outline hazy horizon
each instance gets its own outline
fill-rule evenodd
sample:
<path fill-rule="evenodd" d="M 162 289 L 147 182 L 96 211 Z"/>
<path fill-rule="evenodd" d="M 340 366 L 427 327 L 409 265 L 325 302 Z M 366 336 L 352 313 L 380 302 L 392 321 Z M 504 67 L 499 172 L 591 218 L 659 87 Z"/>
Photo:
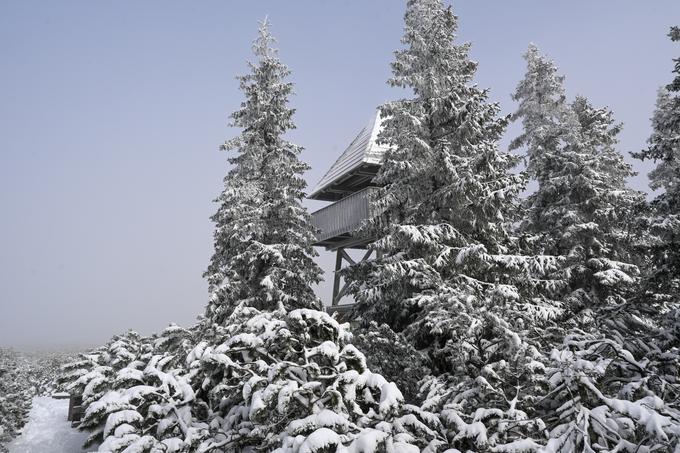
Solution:
<path fill-rule="evenodd" d="M 172 322 L 190 326 L 207 302 L 207 286 L 201 276 L 212 252 L 212 215 L 228 166 L 219 145 L 239 132 L 227 126 L 228 116 L 244 99 L 235 77 L 245 72 L 259 21 L 268 15 L 283 61 L 291 68 L 297 94 L 292 99 L 297 127 L 288 137 L 306 149 L 301 157 L 313 167 L 305 176 L 311 189 L 368 120 L 377 105 L 403 94 L 387 85 L 393 51 L 400 47 L 404 3 L 391 0 L 321 2 L 316 0 L 241 2 L 89 2 L 84 0 L 47 3 L 30 1 L 0 3 L 0 51 L 3 58 L 0 114 L 0 347 L 44 350 L 93 346 L 130 328 L 147 335 Z M 628 153 L 643 148 L 651 131 L 650 122 L 658 88 L 670 82 L 673 63 L 680 48 L 666 37 L 670 26 L 680 24 L 680 1 L 663 0 L 651 3 L 629 1 L 518 2 L 461 0 L 453 3 L 459 19 L 459 42 L 471 41 L 471 57 L 480 63 L 476 80 L 509 115 L 516 107 L 510 96 L 526 69 L 522 55 L 531 41 L 556 61 L 565 77 L 568 96 L 585 95 L 596 106 L 609 106 L 624 125 L 619 149 L 640 174 L 631 180 L 631 187 L 646 191 L 650 164 L 632 160 Z M 326 303 L 331 296 L 333 256 L 321 251 L 319 261 L 327 274 L 317 293 Z M 505 147 L 519 129 L 513 124 L 500 145 Z M 308 201 L 311 211 L 326 204 Z"/>

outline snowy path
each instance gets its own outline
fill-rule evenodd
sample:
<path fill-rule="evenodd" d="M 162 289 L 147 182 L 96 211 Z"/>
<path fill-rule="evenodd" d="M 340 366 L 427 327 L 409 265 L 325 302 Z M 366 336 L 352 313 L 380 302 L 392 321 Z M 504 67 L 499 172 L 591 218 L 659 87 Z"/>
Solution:
<path fill-rule="evenodd" d="M 9 444 L 9 453 L 71 453 L 85 451 L 80 448 L 87 437 L 87 433 L 80 432 L 72 428 L 67 420 L 69 399 L 55 399 L 47 397 L 37 397 L 33 400 L 28 422 L 24 428 L 21 435 Z"/>

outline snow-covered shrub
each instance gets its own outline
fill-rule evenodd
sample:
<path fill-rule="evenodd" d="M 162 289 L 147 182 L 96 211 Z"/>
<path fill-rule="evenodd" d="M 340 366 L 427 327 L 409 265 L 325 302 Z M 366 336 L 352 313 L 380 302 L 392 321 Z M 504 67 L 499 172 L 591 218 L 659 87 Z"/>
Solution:
<path fill-rule="evenodd" d="M 185 358 L 194 343 L 192 338 L 193 330 L 184 329 L 176 325 L 170 325 L 161 334 L 141 340 L 144 347 L 140 349 L 141 354 L 133 354 L 135 359 L 105 373 L 93 372 L 83 376 L 96 376 L 89 382 L 95 382 L 100 374 L 106 376 L 106 380 L 97 385 L 99 396 L 88 395 L 86 410 L 78 428 L 92 431 L 88 444 L 100 444 L 99 451 L 119 452 L 128 448 L 132 451 L 192 451 L 201 437 L 200 427 L 194 424 L 192 409 L 194 401 L 194 392 L 188 382 Z M 118 339 L 112 343 L 114 351 L 120 351 L 122 346 L 131 344 Z"/>
<path fill-rule="evenodd" d="M 137 440 L 138 433 L 156 422 L 147 420 L 149 410 L 153 410 L 153 402 L 164 403 L 187 389 L 179 385 L 173 386 L 172 366 L 178 362 L 182 363 L 188 347 L 186 342 L 191 332 L 172 324 L 160 336 L 144 337 L 133 331 L 113 337 L 106 345 L 79 355 L 76 360 L 63 366 L 59 382 L 65 390 L 73 394 L 82 394 L 86 410 L 78 428 L 92 432 L 86 445 L 100 444 L 109 437 L 124 438 L 115 443 L 111 440 L 104 445 L 105 451 L 120 451 Z M 151 417 L 160 418 L 157 413 Z"/>
<path fill-rule="evenodd" d="M 365 327 L 359 327 L 353 331 L 354 336 L 353 343 L 359 350 L 365 353 L 368 367 L 373 371 L 382 375 L 387 379 L 394 382 L 402 392 L 406 401 L 414 405 L 418 400 L 419 382 L 429 374 L 428 360 L 425 354 L 415 349 L 402 334 L 395 333 L 387 324 L 379 325 L 372 321 Z"/>
<path fill-rule="evenodd" d="M 58 382 L 63 385 L 66 391 L 72 394 L 81 394 L 83 398 L 83 404 L 87 406 L 101 397 L 112 388 L 117 372 L 131 364 L 140 363 L 141 357 L 149 352 L 150 346 L 149 341 L 134 331 L 129 331 L 124 334 L 115 336 L 105 345 L 85 353 L 79 354 L 75 361 L 63 365 Z"/>
<path fill-rule="evenodd" d="M 340 325 L 326 313 L 310 309 L 261 311 L 244 303 L 236 308 L 223 325 L 205 323 L 193 332 L 172 326 L 150 342 L 152 349 L 113 374 L 99 398 L 89 403 L 79 428 L 93 431 L 89 444 L 99 444 L 99 451 L 181 452 L 196 451 L 242 451 L 252 448 L 290 452 L 322 451 L 327 442 L 348 448 L 350 452 L 383 451 L 386 447 L 418 449 L 446 443 L 436 416 L 415 406 L 406 405 L 396 385 L 368 369 L 364 355 L 352 345 L 348 325 Z M 204 342 L 193 336 L 199 332 Z"/>
<path fill-rule="evenodd" d="M 545 358 L 539 349 L 515 333 L 504 320 L 488 315 L 483 331 L 459 343 L 453 354 L 457 356 L 456 365 L 448 372 L 424 381 L 423 392 L 427 394 L 422 408 L 439 414 L 452 447 L 462 451 L 525 451 L 513 448 L 521 444 L 528 452 L 530 444 L 536 446 L 545 435 L 543 422 L 537 416 L 535 407 L 540 398 L 549 389 L 545 373 Z"/>
<path fill-rule="evenodd" d="M 638 358 L 615 341 L 598 336 L 576 331 L 566 337 L 563 346 L 552 351 L 549 367 L 546 371 L 550 384 L 550 390 L 538 404 L 537 410 L 543 413 L 543 417 L 550 431 L 550 439 L 542 451 L 549 452 L 596 451 L 639 452 L 664 451 L 677 451 L 680 446 L 680 410 L 675 402 L 680 394 L 676 376 L 668 376 L 651 361 L 644 357 Z"/>
<path fill-rule="evenodd" d="M 5 452 L 7 443 L 18 434 L 26 421 L 26 417 L 30 408 L 32 398 L 36 392 L 36 388 L 29 382 L 30 369 L 28 361 L 15 351 L 0 348 L 0 452 Z"/>
<path fill-rule="evenodd" d="M 38 396 L 50 396 L 57 393 L 66 391 L 62 383 L 59 379 L 61 375 L 62 367 L 67 364 L 73 362 L 77 354 L 70 352 L 50 352 L 48 353 L 37 353 L 30 356 L 33 363 L 32 374 L 36 382 L 36 391 Z"/>
<path fill-rule="evenodd" d="M 403 397 L 396 385 L 368 369 L 364 355 L 352 345 L 348 325 L 340 325 L 326 313 L 308 309 L 261 311 L 243 304 L 236 308 L 223 327 L 218 327 L 212 337 L 221 340 L 214 343 L 201 342 L 189 355 L 191 375 L 197 389 L 197 397 L 207 402 L 212 414 L 210 423 L 211 439 L 203 444 L 199 451 L 238 451 L 259 450 L 297 453 L 331 451 L 343 446 L 354 452 L 383 451 L 386 445 L 407 449 L 417 449 L 443 442 L 436 417 L 404 402 Z"/>
<path fill-rule="evenodd" d="M 103 373 L 99 365 L 87 373 L 77 373 L 79 386 L 87 386 L 103 375 L 106 379 L 96 386 L 102 396 L 91 400 L 79 428 L 93 431 L 89 444 L 99 444 L 99 451 L 181 452 L 194 451 L 241 451 L 248 448 L 294 452 L 325 451 L 320 448 L 330 442 L 357 452 L 382 451 L 385 447 L 420 449 L 446 443 L 437 416 L 407 403 L 396 385 L 368 369 L 364 355 L 352 345 L 348 325 L 340 325 L 326 313 L 310 309 L 261 311 L 244 303 L 236 308 L 223 325 L 206 323 L 193 331 L 172 326 L 159 336 L 142 340 L 150 349 L 122 367 Z M 125 343 L 118 338 L 109 345 L 117 351 Z"/>

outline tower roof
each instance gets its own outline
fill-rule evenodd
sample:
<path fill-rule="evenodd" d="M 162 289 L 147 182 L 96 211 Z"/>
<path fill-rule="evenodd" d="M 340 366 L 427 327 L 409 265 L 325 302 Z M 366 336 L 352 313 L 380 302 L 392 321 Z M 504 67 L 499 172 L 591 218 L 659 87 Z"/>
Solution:
<path fill-rule="evenodd" d="M 340 199 L 369 185 L 376 173 L 382 161 L 383 156 L 388 147 L 376 143 L 377 136 L 380 131 L 382 123 L 379 110 L 372 117 L 368 124 L 364 127 L 322 178 L 311 193 L 308 198 L 331 201 Z"/>

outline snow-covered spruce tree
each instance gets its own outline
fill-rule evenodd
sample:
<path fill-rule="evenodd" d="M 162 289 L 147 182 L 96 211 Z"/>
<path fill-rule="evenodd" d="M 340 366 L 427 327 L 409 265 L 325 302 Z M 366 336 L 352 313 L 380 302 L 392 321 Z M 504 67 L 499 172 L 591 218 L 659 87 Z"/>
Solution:
<path fill-rule="evenodd" d="M 194 451 L 207 434 L 207 426 L 196 422 L 193 412 L 201 409 L 195 405 L 194 391 L 189 384 L 185 358 L 196 342 L 193 336 L 197 329 L 184 329 L 176 325 L 171 325 L 160 334 L 142 340 L 143 347 L 129 355 L 129 360 L 122 362 L 107 374 L 108 379 L 97 387 L 101 390 L 96 398 L 88 397 L 89 403 L 78 428 L 92 431 L 87 445 L 98 444 L 99 451 L 114 452 L 130 451 L 147 452 L 177 452 Z M 123 344 L 119 342 L 114 348 L 114 353 L 122 348 Z"/>
<path fill-rule="evenodd" d="M 661 313 L 670 313 L 680 305 L 680 58 L 677 58 L 673 72 L 676 76 L 670 84 L 659 90 L 655 111 L 652 118 L 653 131 L 648 141 L 649 147 L 634 155 L 641 159 L 652 159 L 657 163 L 656 167 L 649 175 L 651 188 L 663 191 L 652 201 L 652 214 L 646 219 L 654 239 L 651 249 L 653 260 L 645 279 L 645 289 L 649 297 L 659 304 Z M 669 318 L 674 318 L 675 342 L 680 338 L 680 316 L 677 312 Z M 673 26 L 668 36 L 674 41 L 680 41 L 680 28 Z"/>
<path fill-rule="evenodd" d="M 221 146 L 226 150 L 236 150 L 238 154 L 229 160 L 233 166 L 225 178 L 225 188 L 218 198 L 219 209 L 212 219 L 216 224 L 214 238 L 215 251 L 205 275 L 209 283 L 210 301 L 206 314 L 207 321 L 218 324 L 228 317 L 231 309 L 244 301 L 256 308 L 276 307 L 279 300 L 288 308 L 295 307 L 317 308 L 321 306 L 309 285 L 320 281 L 320 270 L 312 258 L 316 253 L 311 245 L 315 237 L 308 213 L 301 205 L 306 184 L 301 174 L 309 167 L 297 158 L 302 148 L 286 140 L 284 134 L 295 127 L 292 118 L 294 111 L 287 105 L 294 86 L 285 80 L 290 71 L 279 59 L 265 20 L 253 48 L 257 61 L 250 64 L 250 73 L 240 77 L 240 86 L 246 98 L 239 109 L 231 115 L 233 127 L 242 128 L 242 134 Z"/>
<path fill-rule="evenodd" d="M 311 259 L 313 237 L 308 215 L 299 203 L 305 183 L 298 175 L 305 167 L 297 159 L 298 148 L 283 140 L 280 136 L 293 126 L 286 101 L 293 87 L 281 80 L 288 73 L 271 46 L 272 39 L 265 23 L 253 48 L 259 61 L 251 66 L 251 73 L 240 80 L 247 99 L 234 116 L 234 125 L 244 128 L 242 135 L 225 145 L 240 152 L 227 179 L 217 217 L 216 250 L 209 275 L 214 294 L 206 314 L 203 339 L 189 355 L 190 382 L 195 392 L 194 415 L 209 425 L 209 434 L 197 451 L 261 451 L 301 452 L 344 451 L 368 452 L 385 450 L 412 451 L 443 442 L 437 418 L 405 404 L 396 385 L 367 369 L 363 355 L 351 345 L 347 326 L 340 325 L 323 311 L 310 286 L 319 279 L 319 270 Z"/>
<path fill-rule="evenodd" d="M 435 377 L 427 383 L 425 409 L 440 412 L 451 446 L 462 451 L 496 449 L 534 435 L 540 437 L 542 425 L 531 417 L 536 396 L 548 385 L 543 378 L 540 351 L 532 343 L 542 336 L 542 327 L 561 312 L 560 307 L 548 299 L 552 289 L 560 284 L 549 277 L 559 266 L 554 256 L 518 256 L 514 242 L 506 229 L 518 205 L 518 194 L 524 187 L 524 177 L 511 172 L 519 159 L 499 150 L 497 143 L 508 121 L 498 117 L 499 106 L 489 102 L 487 93 L 471 83 L 477 66 L 468 57 L 468 45 L 455 45 L 456 16 L 438 0 L 409 0 L 405 20 L 404 49 L 396 52 L 390 84 L 410 90 L 414 96 L 381 106 L 385 125 L 378 139 L 390 147 L 375 181 L 382 186 L 373 204 L 378 214 L 366 227 L 379 239 L 371 245 L 379 252 L 379 258 L 353 267 L 347 272 L 359 315 L 365 320 L 387 324 L 429 355 Z"/>
<path fill-rule="evenodd" d="M 528 71 L 512 97 L 520 103 L 513 119 L 522 121 L 524 132 L 511 143 L 512 150 L 526 145 L 528 175 L 537 181 L 539 187 L 527 200 L 527 218 L 523 228 L 536 252 L 567 257 L 566 264 L 562 271 L 569 284 L 563 297 L 570 307 L 566 314 L 571 315 L 598 302 L 623 303 L 622 296 L 633 287 L 639 269 L 633 263 L 633 234 L 630 230 L 631 220 L 644 202 L 643 195 L 626 187 L 626 179 L 634 174 L 615 148 L 621 127 L 614 122 L 612 112 L 606 109 L 595 109 L 584 97 L 579 97 L 572 103 L 566 102 L 562 76 L 558 75 L 556 66 L 531 45 L 525 56 Z"/>
<path fill-rule="evenodd" d="M 65 364 L 62 368 L 59 382 L 65 386 L 65 390 L 73 394 L 81 394 L 83 398 L 83 404 L 86 406 L 96 401 L 111 389 L 115 374 L 121 369 L 139 360 L 142 355 L 148 352 L 149 342 L 135 331 L 129 331 L 124 334 L 115 336 L 106 344 L 86 353 L 81 354 L 72 362 Z"/>
<path fill-rule="evenodd" d="M 677 446 L 680 429 L 678 411 L 669 403 L 678 396 L 673 379 L 669 380 L 667 360 L 659 360 L 651 340 L 654 329 L 645 318 L 640 304 L 629 301 L 638 271 L 633 261 L 634 240 L 628 228 L 642 202 L 641 195 L 628 189 L 625 182 L 632 172 L 615 148 L 619 126 L 614 123 L 610 110 L 593 108 L 583 97 L 566 103 L 562 81 L 555 66 L 532 45 L 526 55 L 528 71 L 513 97 L 521 103 L 515 117 L 523 121 L 524 133 L 513 142 L 513 147 L 527 146 L 529 175 L 538 181 L 538 190 L 527 199 L 528 219 L 523 226 L 526 234 L 534 236 L 527 242 L 543 252 L 567 257 L 562 270 L 569 284 L 562 296 L 565 306 L 561 324 L 546 331 L 554 338 L 564 338 L 553 350 L 545 371 L 551 387 L 536 405 L 537 412 L 550 430 L 550 439 L 542 451 L 558 452 L 585 451 L 670 451 Z"/>
<path fill-rule="evenodd" d="M 197 393 L 211 407 L 210 438 L 199 447 L 198 451 L 276 451 L 282 453 L 305 453 L 334 451 L 352 453 L 368 453 L 385 451 L 416 452 L 429 446 L 434 451 L 446 442 L 441 425 L 435 415 L 404 403 L 402 394 L 395 384 L 368 370 L 363 354 L 350 344 L 352 336 L 345 325 L 341 325 L 324 312 L 307 309 L 286 311 L 282 304 L 278 310 L 264 312 L 243 303 L 233 311 L 223 326 L 217 327 L 224 342 L 217 344 L 200 343 L 188 357 L 192 376 L 198 386 Z"/>
<path fill-rule="evenodd" d="M 60 381 L 70 393 L 81 393 L 86 409 L 78 429 L 91 431 L 85 446 L 99 446 L 100 451 L 119 452 L 129 447 L 135 451 L 183 451 L 180 447 L 190 444 L 196 430 L 188 431 L 192 420 L 189 405 L 192 401 L 193 392 L 186 382 L 186 368 L 183 360 L 195 342 L 191 338 L 191 331 L 172 324 L 159 335 L 143 337 L 133 331 L 114 337 L 105 345 L 83 354 L 76 361 L 63 366 Z"/>

